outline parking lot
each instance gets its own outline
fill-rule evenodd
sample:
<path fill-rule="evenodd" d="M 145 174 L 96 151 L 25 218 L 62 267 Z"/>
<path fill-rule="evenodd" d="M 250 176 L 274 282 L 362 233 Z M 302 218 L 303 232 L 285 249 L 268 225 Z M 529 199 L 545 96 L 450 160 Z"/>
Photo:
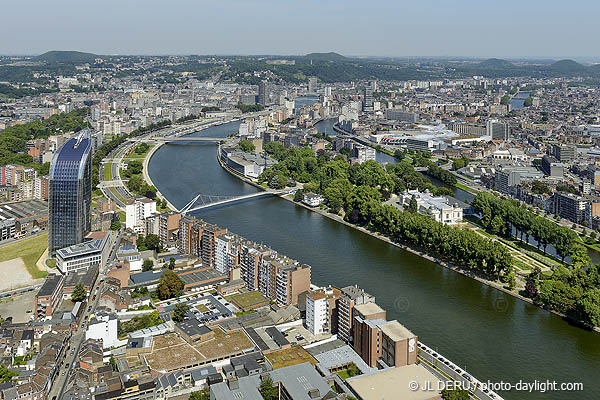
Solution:
<path fill-rule="evenodd" d="M 209 293 L 203 293 L 186 297 L 163 303 L 157 309 L 162 313 L 168 313 L 172 312 L 176 305 L 180 303 L 185 303 L 189 306 L 190 310 L 187 315 L 191 318 L 196 318 L 202 322 L 206 323 L 216 321 L 220 319 L 232 317 L 239 309 L 219 295 L 213 295 Z"/>
<path fill-rule="evenodd" d="M 34 307 L 35 296 L 37 293 L 37 289 L 25 293 L 7 297 L 0 300 L 0 316 L 4 319 L 11 317 L 13 318 L 13 322 L 18 323 L 28 322 L 33 314 L 34 313 L 26 311 L 33 311 Z"/>

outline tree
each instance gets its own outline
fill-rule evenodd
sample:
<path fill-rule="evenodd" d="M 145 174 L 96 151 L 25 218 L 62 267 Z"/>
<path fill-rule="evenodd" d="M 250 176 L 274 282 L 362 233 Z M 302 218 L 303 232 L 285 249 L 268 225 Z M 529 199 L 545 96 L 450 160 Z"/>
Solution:
<path fill-rule="evenodd" d="M 113 221 L 110 228 L 111 230 L 116 231 L 121 229 L 121 225 L 120 221 Z"/>
<path fill-rule="evenodd" d="M 116 369 L 116 362 L 115 358 L 111 355 L 109 359 L 109 364 L 114 372 Z"/>
<path fill-rule="evenodd" d="M 272 377 L 268 376 L 263 378 L 261 382 L 259 387 L 259 391 L 264 400 L 278 400 L 279 396 L 278 389 L 277 387 L 273 386 L 273 382 Z"/>
<path fill-rule="evenodd" d="M 143 262 L 143 271 L 149 271 L 153 269 L 154 264 L 153 260 L 149 259 L 145 259 Z"/>
<path fill-rule="evenodd" d="M 246 139 L 239 141 L 239 148 L 244 152 L 249 153 L 254 152 L 255 148 L 255 146 L 253 143 Z"/>
<path fill-rule="evenodd" d="M 414 194 L 411 198 L 408 209 L 409 209 L 410 212 L 415 213 L 418 211 L 418 205 L 415 197 Z"/>
<path fill-rule="evenodd" d="M 515 279 L 515 274 L 514 269 L 511 265 L 502 277 L 502 282 L 507 284 L 512 288 L 514 287 L 516 282 Z"/>
<path fill-rule="evenodd" d="M 208 387 L 206 388 L 205 388 L 200 391 L 194 392 L 190 394 L 189 400 L 210 400 L 210 392 Z"/>
<path fill-rule="evenodd" d="M 295 202 L 299 202 L 303 201 L 304 197 L 304 192 L 302 189 L 298 189 L 295 194 L 294 196 L 294 200 Z"/>
<path fill-rule="evenodd" d="M 175 261 L 176 261 L 174 257 L 170 257 L 169 262 L 169 267 L 167 267 L 171 270 L 173 270 L 175 266 Z"/>
<path fill-rule="evenodd" d="M 541 272 L 540 267 L 535 267 L 533 271 L 527 276 L 525 287 L 525 294 L 528 298 L 535 299 L 538 295 L 537 279 L 538 279 Z"/>
<path fill-rule="evenodd" d="M 586 248 L 580 245 L 576 245 L 572 247 L 570 255 L 571 257 L 571 265 L 577 268 L 581 268 L 585 267 L 589 265 L 591 261 L 590 257 L 588 256 Z"/>
<path fill-rule="evenodd" d="M 445 389 L 441 391 L 441 396 L 443 400 L 469 400 L 469 392 L 465 389 Z"/>
<path fill-rule="evenodd" d="M 584 294 L 577 304 L 578 313 L 583 320 L 588 322 L 596 326 L 600 326 L 600 288 L 596 288 Z"/>
<path fill-rule="evenodd" d="M 159 280 L 157 291 L 160 299 L 163 300 L 175 297 L 182 293 L 184 287 L 184 283 L 178 275 L 174 272 L 172 270 L 166 269 Z"/>
<path fill-rule="evenodd" d="M 15 371 L 11 371 L 4 365 L 0 365 L 0 383 L 4 383 L 12 381 L 12 377 L 18 376 L 19 372 Z"/>
<path fill-rule="evenodd" d="M 153 234 L 150 234 L 145 237 L 144 244 L 145 242 L 145 247 L 150 250 L 156 250 L 160 248 L 160 240 L 157 235 Z"/>
<path fill-rule="evenodd" d="M 75 288 L 72 294 L 71 298 L 73 302 L 80 302 L 84 300 L 87 296 L 87 294 L 82 283 L 78 283 Z"/>
<path fill-rule="evenodd" d="M 183 321 L 184 319 L 185 314 L 189 311 L 189 306 L 185 303 L 180 303 L 175 306 L 175 307 L 172 314 L 172 318 L 174 322 L 179 323 Z"/>

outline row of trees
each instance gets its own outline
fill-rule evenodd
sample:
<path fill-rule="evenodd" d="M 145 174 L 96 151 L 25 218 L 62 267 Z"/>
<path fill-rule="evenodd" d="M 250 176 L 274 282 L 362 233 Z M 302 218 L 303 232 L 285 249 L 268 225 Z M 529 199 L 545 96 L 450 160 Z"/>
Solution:
<path fill-rule="evenodd" d="M 455 175 L 448 171 L 438 166 L 433 163 L 430 163 L 427 170 L 427 174 L 435 178 L 445 184 L 451 186 L 455 186 L 457 182 Z"/>
<path fill-rule="evenodd" d="M 290 178 L 304 183 L 304 192 L 312 192 L 322 194 L 325 198 L 330 211 L 343 215 L 346 220 L 387 236 L 397 242 L 420 248 L 443 259 L 472 270 L 485 273 L 494 278 L 510 273 L 512 262 L 510 254 L 506 248 L 497 242 L 484 238 L 472 231 L 447 226 L 428 217 L 407 211 L 402 211 L 393 206 L 381 204 L 394 193 L 400 193 L 407 189 L 430 190 L 435 191 L 435 187 L 405 160 L 395 165 L 387 164 L 385 168 L 375 161 L 368 161 L 362 164 L 351 165 L 340 155 L 329 161 L 326 153 L 315 154 L 309 148 L 293 149 L 281 149 L 276 144 L 265 149 L 280 162 L 262 173 L 258 181 L 268 182 L 274 177 Z"/>
<path fill-rule="evenodd" d="M 583 266 L 589 263 L 585 249 L 578 242 L 577 234 L 569 228 L 559 226 L 551 220 L 537 215 L 522 205 L 516 200 L 501 198 L 491 193 L 481 192 L 474 199 L 473 206 L 477 212 L 482 215 L 481 224 L 495 234 L 508 237 L 512 236 L 513 228 L 522 241 L 524 236 L 527 243 L 530 236 L 536 240 L 538 249 L 540 248 L 545 252 L 549 244 L 553 246 L 563 262 L 567 256 L 571 256 L 571 261 L 573 265 Z"/>
<path fill-rule="evenodd" d="M 130 137 L 135 137 L 171 125 L 170 120 L 164 120 L 154 124 L 152 124 L 145 127 L 138 128 L 127 135 L 125 134 L 113 136 L 111 140 L 105 143 L 96 150 L 92 159 L 92 187 L 95 189 L 99 183 L 99 170 L 101 161 L 111 152 L 122 144 Z M 156 193 L 156 189 L 154 189 L 154 194 Z"/>

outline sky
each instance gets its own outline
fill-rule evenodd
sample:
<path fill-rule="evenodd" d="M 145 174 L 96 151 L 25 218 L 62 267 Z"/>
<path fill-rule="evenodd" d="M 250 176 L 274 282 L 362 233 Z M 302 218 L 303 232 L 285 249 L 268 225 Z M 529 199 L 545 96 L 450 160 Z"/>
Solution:
<path fill-rule="evenodd" d="M 552 0 L 305 0 L 95 0 L 4 0 L 0 6 L 2 18 L 0 25 L 0 54 L 40 54 L 49 50 L 76 50 L 105 55 L 116 54 L 229 54 L 249 55 L 254 54 L 298 55 L 334 51 L 347 56 L 439 56 L 519 58 L 577 56 L 600 58 L 600 24 L 597 19 L 600 9 L 600 0 L 572 0 L 568 2 Z"/>

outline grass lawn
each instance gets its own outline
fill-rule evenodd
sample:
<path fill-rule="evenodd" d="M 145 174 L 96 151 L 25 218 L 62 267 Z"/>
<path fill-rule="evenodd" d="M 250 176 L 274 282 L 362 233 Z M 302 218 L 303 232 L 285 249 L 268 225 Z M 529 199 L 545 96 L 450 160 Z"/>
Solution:
<path fill-rule="evenodd" d="M 486 236 L 487 237 L 492 238 L 496 236 L 489 233 L 483 229 L 479 228 L 475 229 L 480 233 Z"/>
<path fill-rule="evenodd" d="M 118 212 L 118 213 L 120 220 L 120 222 L 126 222 L 126 216 L 125 212 L 121 211 Z"/>
<path fill-rule="evenodd" d="M 25 239 L 0 247 L 0 262 L 8 261 L 20 257 L 23 261 L 27 270 L 33 279 L 43 278 L 48 275 L 46 271 L 41 271 L 37 268 L 36 263 L 48 246 L 48 232 Z"/>
<path fill-rule="evenodd" d="M 472 188 L 469 187 L 465 185 L 460 183 L 456 183 L 455 186 L 456 187 L 463 190 L 468 192 L 472 191 L 479 192 L 476 189 Z"/>
<path fill-rule="evenodd" d="M 345 369 L 343 370 L 337 372 L 337 373 L 339 377 L 343 380 L 350 378 L 350 375 L 349 375 L 347 370 Z"/>
<path fill-rule="evenodd" d="M 518 269 L 521 270 L 527 270 L 525 271 L 531 270 L 531 267 L 527 264 L 522 261 L 517 259 L 514 256 L 513 258 L 513 266 Z"/>
<path fill-rule="evenodd" d="M 260 304 L 268 304 L 268 300 L 258 291 L 253 291 L 251 292 L 236 294 L 225 297 L 225 299 L 244 310 Z"/>
<path fill-rule="evenodd" d="M 148 150 L 140 154 L 138 154 L 134 151 L 136 150 L 132 150 L 130 154 L 129 153 L 125 159 L 125 160 L 132 159 L 132 160 L 137 159 L 143 159 L 147 155 L 149 151 L 151 151 L 154 146 L 155 145 L 149 145 Z"/>
<path fill-rule="evenodd" d="M 112 173 L 111 171 L 112 163 L 106 163 L 104 169 L 104 180 L 111 180 L 112 178 Z"/>
<path fill-rule="evenodd" d="M 207 312 L 210 310 L 203 304 L 199 304 L 194 307 L 199 311 L 205 313 L 203 312 Z"/>
<path fill-rule="evenodd" d="M 50 258 L 46 260 L 46 265 L 50 268 L 56 268 L 56 259 L 52 258 Z"/>

